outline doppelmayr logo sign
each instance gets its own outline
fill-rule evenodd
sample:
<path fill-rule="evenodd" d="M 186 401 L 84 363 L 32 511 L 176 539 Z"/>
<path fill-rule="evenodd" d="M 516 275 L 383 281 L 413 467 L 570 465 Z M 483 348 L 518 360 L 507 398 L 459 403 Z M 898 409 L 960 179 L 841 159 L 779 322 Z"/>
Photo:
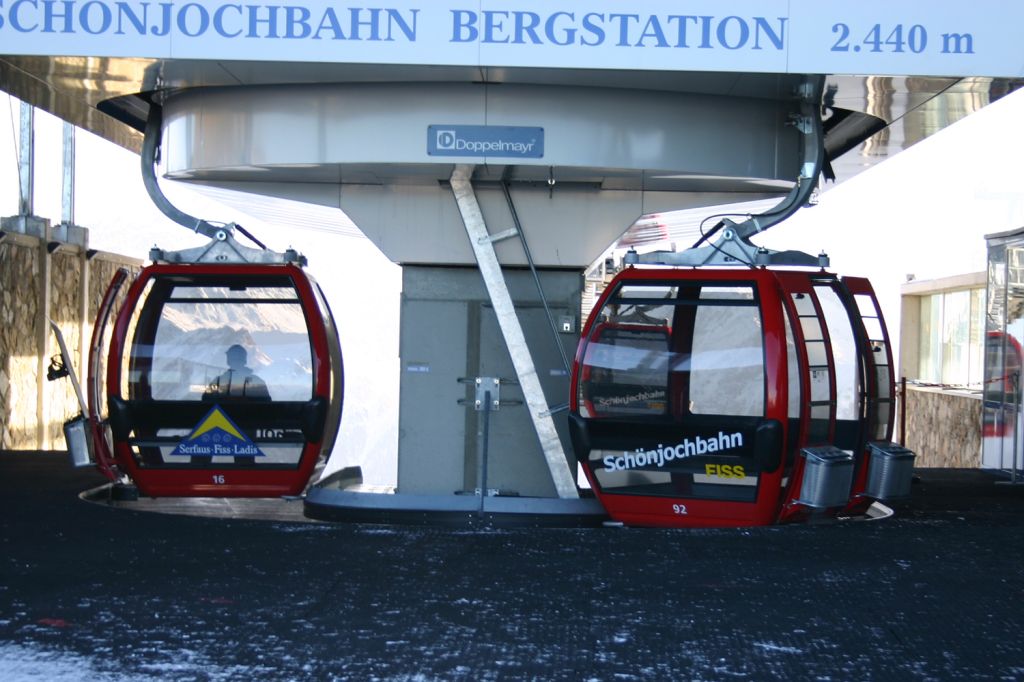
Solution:
<path fill-rule="evenodd" d="M 489 157 L 524 158 L 542 158 L 544 154 L 544 129 L 539 127 L 486 126 L 461 125 L 428 125 L 427 146 L 428 155 L 436 156 Z"/>

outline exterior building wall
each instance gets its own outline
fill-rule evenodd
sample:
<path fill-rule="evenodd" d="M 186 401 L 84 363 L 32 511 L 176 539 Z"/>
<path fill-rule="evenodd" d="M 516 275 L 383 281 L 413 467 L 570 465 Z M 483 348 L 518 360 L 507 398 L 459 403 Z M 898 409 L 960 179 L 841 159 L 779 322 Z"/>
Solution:
<path fill-rule="evenodd" d="M 980 394 L 964 393 L 908 386 L 905 397 L 906 409 L 905 446 L 916 453 L 915 467 L 978 468 L 981 463 L 981 438 L 982 402 Z"/>
<path fill-rule="evenodd" d="M 76 371 L 85 375 L 84 351 L 91 336 L 94 316 L 107 284 L 118 266 L 139 271 L 142 261 L 106 253 L 87 253 L 84 248 L 65 244 L 51 253 L 46 248 L 46 240 L 25 234 L 7 233 L 0 244 L 0 449 L 60 449 L 65 447 L 62 424 L 79 412 L 78 402 L 70 379 L 47 381 L 46 370 L 51 358 L 59 353 L 59 347 L 47 320 L 56 322 L 64 337 Z"/>
<path fill-rule="evenodd" d="M 84 326 L 80 310 L 82 271 L 88 262 L 79 255 L 59 252 L 51 256 L 51 268 L 50 307 L 49 318 L 55 322 L 61 331 L 72 358 L 76 372 L 84 373 L 77 351 Z M 48 431 L 48 441 L 52 448 L 63 441 L 62 424 L 79 412 L 78 402 L 71 381 L 67 380 L 47 381 L 43 384 L 45 426 Z M 51 358 L 61 352 L 55 339 L 48 329 L 48 335 L 45 359 Z"/>
<path fill-rule="evenodd" d="M 40 247 L 38 240 L 29 238 L 19 239 L 9 237 L 0 244 L 0 449 L 28 449 L 36 447 L 38 441 L 36 427 L 38 371 L 36 322 L 41 291 Z"/>

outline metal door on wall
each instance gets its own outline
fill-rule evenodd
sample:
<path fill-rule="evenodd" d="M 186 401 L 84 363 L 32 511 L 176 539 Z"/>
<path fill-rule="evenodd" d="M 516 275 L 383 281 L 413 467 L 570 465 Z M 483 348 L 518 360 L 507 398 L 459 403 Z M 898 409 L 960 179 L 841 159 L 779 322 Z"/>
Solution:
<path fill-rule="evenodd" d="M 479 272 L 470 269 L 404 266 L 400 353 L 401 359 L 398 479 L 399 493 L 438 495 L 475 492 L 480 485 L 483 413 L 474 407 L 476 377 L 505 379 L 499 387 L 504 404 L 488 416 L 488 489 L 525 496 L 558 497 L 549 467 L 528 409 L 524 402 L 513 363 Z M 530 272 L 511 269 L 504 273 L 547 406 L 565 405 L 569 376 Z M 558 324 L 558 340 L 569 359 L 578 340 L 581 277 L 572 271 L 540 272 L 548 303 Z M 568 452 L 565 412 L 551 415 L 564 448 Z"/>
<path fill-rule="evenodd" d="M 463 408 L 457 402 L 464 394 L 464 387 L 456 380 L 466 372 L 466 304 L 460 301 L 417 300 L 402 304 L 403 325 L 401 340 L 402 375 L 401 379 L 398 475 L 398 492 L 424 494 L 450 494 L 464 489 L 463 463 L 465 434 L 461 426 Z"/>
<path fill-rule="evenodd" d="M 489 415 L 489 432 L 487 452 L 487 489 L 527 496 L 555 497 L 556 493 L 551 474 L 540 446 L 521 390 L 515 381 L 516 374 L 492 307 L 485 303 L 480 306 L 478 376 L 500 378 L 511 382 L 500 385 L 501 406 Z M 556 345 L 545 310 L 540 304 L 519 304 L 517 312 L 549 408 L 564 405 L 569 392 L 569 372 Z M 571 471 L 576 472 L 564 411 L 555 413 L 552 417 Z M 566 357 L 572 357 L 577 340 L 574 319 L 570 333 L 559 333 L 558 338 Z M 472 445 L 467 442 L 467 462 L 479 463 L 483 439 L 478 437 Z M 482 412 L 474 412 L 476 431 L 480 432 Z"/>

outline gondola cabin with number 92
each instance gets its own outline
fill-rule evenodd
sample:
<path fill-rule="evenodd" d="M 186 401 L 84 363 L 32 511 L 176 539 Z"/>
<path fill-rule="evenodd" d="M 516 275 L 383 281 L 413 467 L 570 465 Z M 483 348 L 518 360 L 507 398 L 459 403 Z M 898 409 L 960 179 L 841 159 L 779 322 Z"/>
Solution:
<path fill-rule="evenodd" d="M 911 453 L 891 443 L 894 387 L 889 341 L 878 303 L 867 280 L 817 271 L 758 268 L 629 268 L 621 271 L 605 289 L 584 330 L 574 363 L 570 427 L 575 452 L 593 489 L 611 517 L 632 526 L 743 526 L 807 520 L 815 517 L 862 514 L 873 502 L 908 495 Z"/>
<path fill-rule="evenodd" d="M 120 271 L 109 287 L 96 324 L 90 354 L 90 420 L 96 463 L 113 479 L 128 478 L 147 496 L 277 496 L 298 494 L 307 486 L 318 460 L 329 455 L 337 433 L 342 405 L 342 372 L 340 348 L 331 312 L 316 282 L 304 271 L 299 255 L 259 251 L 247 259 L 250 251 L 227 236 L 204 249 L 167 254 L 156 249 L 155 263 L 144 268 L 131 283 L 111 330 L 107 326 L 128 273 Z"/>

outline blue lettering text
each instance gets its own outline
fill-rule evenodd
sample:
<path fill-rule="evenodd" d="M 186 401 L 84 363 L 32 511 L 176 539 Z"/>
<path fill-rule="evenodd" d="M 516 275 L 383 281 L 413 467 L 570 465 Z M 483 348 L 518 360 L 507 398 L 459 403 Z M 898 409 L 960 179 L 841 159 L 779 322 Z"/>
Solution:
<path fill-rule="evenodd" d="M 312 31 L 309 22 L 311 14 L 307 8 L 303 7 L 289 6 L 285 8 L 285 18 L 286 28 L 284 37 L 290 39 L 299 39 L 308 37 Z"/>
<path fill-rule="evenodd" d="M 234 10 L 240 18 L 243 13 L 243 9 L 241 5 L 221 5 L 215 12 L 213 16 L 213 25 L 215 32 L 224 37 L 229 38 L 238 37 L 242 32 L 241 27 L 233 32 L 228 31 L 225 25 L 225 13 L 229 10 Z"/>
<path fill-rule="evenodd" d="M 201 35 L 207 31 L 210 24 L 210 17 L 208 12 L 205 7 L 196 3 L 188 3 L 182 7 L 177 16 L 177 25 L 180 32 L 189 37 L 196 37 Z M 193 23 L 189 21 L 190 10 L 192 10 L 191 14 L 195 15 Z"/>
<path fill-rule="evenodd" d="M 22 24 L 19 12 L 22 6 L 26 4 L 30 5 L 35 8 L 39 8 L 35 0 L 16 0 L 11 6 L 9 20 L 11 25 L 16 31 L 24 33 L 34 31 L 38 29 L 38 23 L 31 26 L 26 26 Z"/>
<path fill-rule="evenodd" d="M 73 24 L 73 15 L 74 1 L 56 3 L 58 2 L 44 1 L 44 33 L 52 33 L 57 32 L 54 28 L 54 19 L 64 19 L 64 28 L 59 32 L 68 33 L 74 33 Z M 54 12 L 54 6 L 58 4 L 62 5 L 65 11 L 61 13 Z"/>
<path fill-rule="evenodd" d="M 95 35 L 108 32 L 113 22 L 113 16 L 109 7 L 101 2 L 93 0 L 84 4 L 80 11 L 79 18 L 79 22 L 84 30 L 90 34 Z M 90 15 L 94 16 L 97 14 L 93 10 L 97 10 L 99 17 L 98 25 L 94 25 Z"/>
<path fill-rule="evenodd" d="M 477 17 L 476 13 L 465 10 L 451 10 L 453 21 L 453 28 L 451 42 L 474 42 L 478 39 L 479 32 L 476 26 L 477 21 Z"/>

